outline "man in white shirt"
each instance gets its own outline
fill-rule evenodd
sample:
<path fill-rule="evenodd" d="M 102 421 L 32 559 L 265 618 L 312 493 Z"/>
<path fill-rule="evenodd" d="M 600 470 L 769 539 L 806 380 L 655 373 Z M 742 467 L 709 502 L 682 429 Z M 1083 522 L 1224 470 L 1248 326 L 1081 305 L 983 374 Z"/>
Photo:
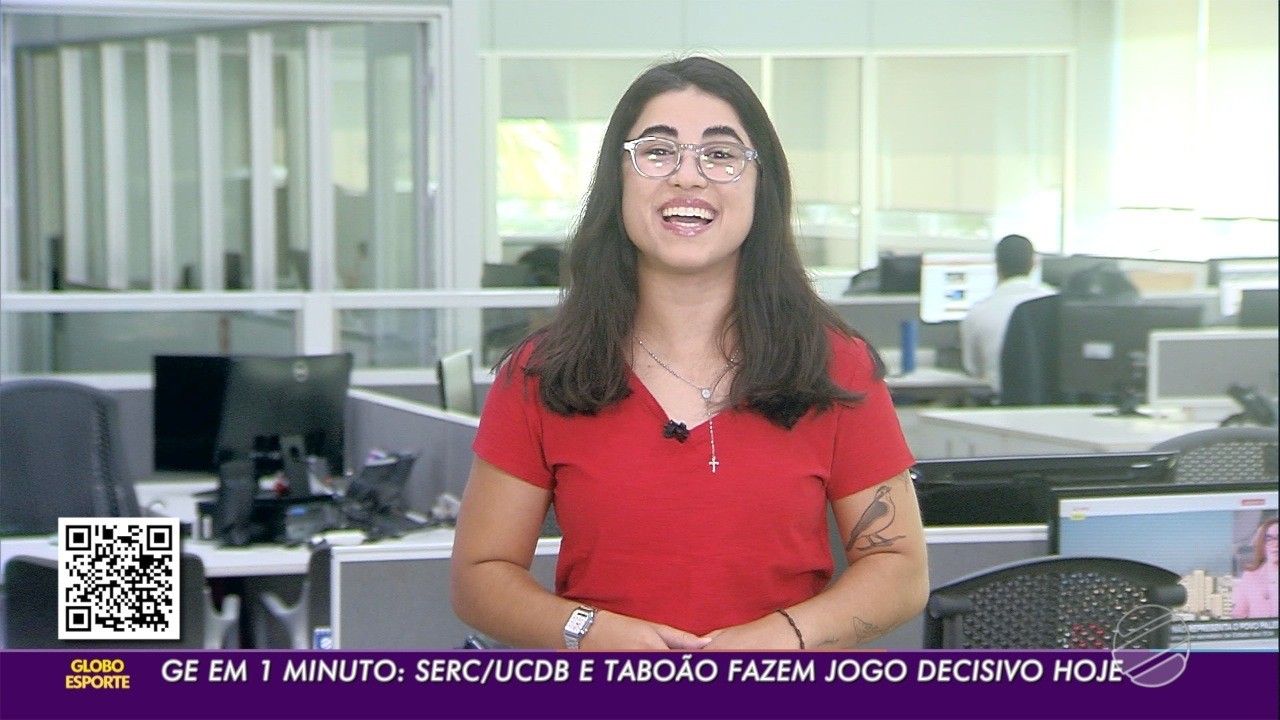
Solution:
<path fill-rule="evenodd" d="M 998 284 L 990 296 L 974 304 L 960 324 L 960 332 L 963 367 L 968 374 L 984 379 L 998 395 L 1000 388 L 1000 357 L 1005 334 L 1011 314 L 1016 306 L 1024 301 L 1055 293 L 1054 288 L 1035 281 L 1030 277 L 1035 259 L 1035 251 L 1029 240 L 1021 235 L 1007 235 L 996 246 L 996 257 Z"/>

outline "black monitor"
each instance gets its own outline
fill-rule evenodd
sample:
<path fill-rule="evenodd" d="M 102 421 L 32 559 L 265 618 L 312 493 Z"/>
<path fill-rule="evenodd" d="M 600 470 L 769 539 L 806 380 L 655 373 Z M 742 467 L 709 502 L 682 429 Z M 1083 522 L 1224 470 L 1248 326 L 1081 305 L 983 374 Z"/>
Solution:
<path fill-rule="evenodd" d="M 1195 306 L 1120 304 L 1063 301 L 1059 311 L 1059 375 L 1060 391 L 1064 397 L 1087 403 L 1117 403 L 1120 414 L 1133 414 L 1133 408 L 1142 401 L 1146 385 L 1145 368 L 1149 334 L 1154 329 L 1194 328 L 1202 325 L 1202 308 Z"/>
<path fill-rule="evenodd" d="M 309 495 L 308 466 L 310 458 L 322 458 L 326 464 L 325 473 L 341 474 L 345 468 L 344 447 L 345 406 L 353 360 L 350 353 L 328 355 L 296 356 L 232 356 L 227 359 L 226 380 L 216 446 L 216 458 L 221 469 L 229 463 L 253 463 L 255 477 L 278 467 L 284 470 L 289 485 L 288 496 L 297 497 Z"/>
<path fill-rule="evenodd" d="M 222 408 L 228 361 L 225 355 L 155 355 L 153 359 L 153 464 L 156 471 L 178 471 L 216 473 L 215 449 Z"/>
<path fill-rule="evenodd" d="M 1066 555 L 1106 556 L 1133 559 L 1166 568 L 1182 577 L 1187 590 L 1187 604 L 1175 612 L 1187 625 L 1191 648 L 1277 648 L 1276 574 L 1253 573 L 1259 560 L 1267 561 L 1266 534 L 1276 532 L 1277 484 L 1273 481 L 1190 485 L 1179 484 L 1099 489 L 1064 488 L 1053 491 L 1054 508 L 1049 535 L 1051 553 Z"/>
<path fill-rule="evenodd" d="M 1170 482 L 1177 452 L 1162 452 L 1077 454 L 1052 456 L 1013 456 L 920 460 L 911 470 L 925 526 L 1047 524 L 1051 516 L 1050 489 L 1059 486 L 1085 487 L 1156 484 Z"/>
<path fill-rule="evenodd" d="M 1241 312 L 1244 292 L 1251 289 L 1274 289 L 1280 286 L 1280 260 L 1275 257 L 1254 257 L 1250 258 L 1219 258 L 1210 261 L 1209 283 L 1219 289 L 1220 314 L 1224 317 L 1235 317 Z"/>
<path fill-rule="evenodd" d="M 922 257 L 918 254 L 901 255 L 891 254 L 881 254 L 878 262 L 879 278 L 879 292 L 883 294 L 914 294 L 920 292 L 921 282 L 921 271 Z"/>
<path fill-rule="evenodd" d="M 1277 327 L 1280 323 L 1280 291 L 1276 288 L 1250 288 L 1242 290 L 1237 321 L 1239 327 Z"/>

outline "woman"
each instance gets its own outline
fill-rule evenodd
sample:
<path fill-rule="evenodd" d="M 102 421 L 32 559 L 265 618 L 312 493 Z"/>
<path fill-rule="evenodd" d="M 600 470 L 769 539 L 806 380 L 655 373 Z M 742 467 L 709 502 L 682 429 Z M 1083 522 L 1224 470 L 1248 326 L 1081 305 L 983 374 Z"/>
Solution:
<path fill-rule="evenodd" d="M 1232 614 L 1234 618 L 1275 618 L 1280 616 L 1280 604 L 1277 590 L 1280 586 L 1280 545 L 1277 518 L 1271 517 L 1261 524 L 1254 536 L 1254 558 L 1236 582 L 1232 596 Z"/>
<path fill-rule="evenodd" d="M 477 455 L 463 499 L 453 554 L 453 606 L 463 622 L 513 646 L 607 649 L 834 648 L 863 644 L 920 612 L 928 592 L 923 530 L 907 470 L 913 462 L 887 394 L 881 361 L 814 293 L 798 255 L 791 232 L 789 171 L 775 131 L 758 98 L 734 71 L 710 59 L 694 57 L 652 67 L 631 84 L 610 119 L 585 207 L 568 247 L 568 286 L 554 322 L 510 351 L 487 399 L 474 447 Z M 543 516 L 552 500 L 563 533 L 554 594 L 545 591 L 528 572 Z M 833 507 L 851 566 L 833 584 L 826 504 Z"/>

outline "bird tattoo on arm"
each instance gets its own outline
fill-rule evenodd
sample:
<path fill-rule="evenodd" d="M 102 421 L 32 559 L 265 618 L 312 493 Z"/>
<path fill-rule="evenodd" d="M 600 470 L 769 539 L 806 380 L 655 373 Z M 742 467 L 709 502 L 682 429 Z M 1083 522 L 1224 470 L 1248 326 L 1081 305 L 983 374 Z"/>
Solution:
<path fill-rule="evenodd" d="M 890 494 L 891 488 L 886 484 L 878 488 L 871 503 L 866 508 L 850 533 L 849 540 L 845 547 L 846 552 L 856 549 L 862 551 L 889 545 L 906 536 L 902 535 L 887 537 L 881 534 L 892 526 L 896 513 L 896 507 Z M 866 541 L 864 545 L 857 547 L 856 543 L 861 539 Z"/>

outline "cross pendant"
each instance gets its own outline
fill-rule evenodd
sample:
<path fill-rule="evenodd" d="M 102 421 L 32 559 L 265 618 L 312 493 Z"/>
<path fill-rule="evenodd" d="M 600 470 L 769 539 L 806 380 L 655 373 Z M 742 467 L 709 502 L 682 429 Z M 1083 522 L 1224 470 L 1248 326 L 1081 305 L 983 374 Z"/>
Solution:
<path fill-rule="evenodd" d="M 716 473 L 718 465 L 720 464 L 718 460 L 713 456 L 708 463 L 713 473 Z"/>

